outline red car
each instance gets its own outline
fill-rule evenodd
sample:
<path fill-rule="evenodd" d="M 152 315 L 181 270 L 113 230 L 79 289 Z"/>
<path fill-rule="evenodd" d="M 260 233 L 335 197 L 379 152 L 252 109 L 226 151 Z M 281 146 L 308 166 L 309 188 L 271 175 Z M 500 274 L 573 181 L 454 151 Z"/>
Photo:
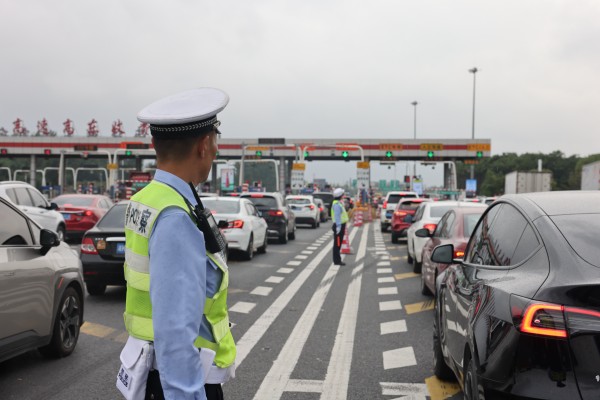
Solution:
<path fill-rule="evenodd" d="M 81 237 L 87 230 L 91 229 L 114 203 L 106 196 L 100 195 L 74 194 L 66 194 L 55 197 L 52 201 L 58 205 L 58 210 L 63 215 L 66 225 L 66 235 L 68 238 Z"/>
<path fill-rule="evenodd" d="M 398 239 L 403 236 L 406 236 L 406 231 L 410 226 L 412 222 L 412 217 L 419 205 L 423 202 L 432 201 L 427 198 L 416 198 L 406 197 L 401 199 L 397 204 L 392 215 L 391 226 L 391 243 L 398 243 Z M 407 216 L 411 216 L 411 218 L 407 218 Z"/>
<path fill-rule="evenodd" d="M 439 245 L 453 244 L 454 248 L 454 253 L 453 258 L 463 258 L 466 247 L 472 232 L 482 214 L 486 211 L 487 207 L 456 207 L 446 212 L 439 222 L 435 230 L 432 235 L 426 227 L 415 231 L 415 235 L 422 237 L 430 237 L 431 239 L 424 245 L 422 253 L 421 288 L 422 295 L 435 295 L 435 283 L 437 276 L 447 268 L 450 264 L 440 264 L 436 263 L 431 260 L 431 255 L 435 247 Z"/>

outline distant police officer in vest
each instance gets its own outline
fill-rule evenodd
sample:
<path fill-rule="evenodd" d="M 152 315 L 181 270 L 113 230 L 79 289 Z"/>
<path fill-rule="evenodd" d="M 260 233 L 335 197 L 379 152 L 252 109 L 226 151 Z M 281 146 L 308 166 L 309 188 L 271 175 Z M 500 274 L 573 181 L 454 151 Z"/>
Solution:
<path fill-rule="evenodd" d="M 217 152 L 218 126 L 217 113 L 224 109 L 229 99 L 225 92 L 213 88 L 199 88 L 164 98 L 151 104 L 138 113 L 138 121 L 149 123 L 157 159 L 157 169 L 153 181 L 132 197 L 127 209 L 125 222 L 126 242 L 125 275 L 127 282 L 125 325 L 130 337 L 121 354 L 122 365 L 117 378 L 117 387 L 127 398 L 166 399 L 223 399 L 222 384 L 235 376 L 236 347 L 230 331 L 227 306 L 228 269 L 223 256 L 224 243 L 209 211 L 204 210 L 194 188 L 207 179 Z M 140 380 L 145 381 L 144 373 L 148 379 L 140 389 Z"/>
<path fill-rule="evenodd" d="M 340 251 L 345 234 L 346 224 L 349 218 L 342 201 L 344 195 L 344 191 L 342 188 L 338 188 L 333 191 L 334 201 L 332 202 L 331 215 L 333 222 L 332 228 L 334 232 L 333 259 L 333 263 L 336 265 L 346 265 L 341 261 Z"/>

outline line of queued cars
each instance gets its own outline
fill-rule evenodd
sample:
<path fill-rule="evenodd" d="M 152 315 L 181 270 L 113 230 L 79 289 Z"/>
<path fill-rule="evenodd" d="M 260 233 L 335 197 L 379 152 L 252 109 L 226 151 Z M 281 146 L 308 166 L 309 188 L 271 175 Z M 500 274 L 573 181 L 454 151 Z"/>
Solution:
<path fill-rule="evenodd" d="M 411 227 L 406 229 L 408 258 L 415 272 L 421 273 L 421 293 L 434 297 L 435 309 L 433 325 L 433 371 L 441 380 L 457 380 L 461 385 L 465 399 L 597 399 L 600 388 L 600 192 L 566 191 L 509 195 L 477 202 L 422 202 L 410 219 Z"/>
<path fill-rule="evenodd" d="M 289 196 L 285 198 L 278 192 L 247 192 L 236 196 L 219 196 L 213 193 L 199 193 L 204 206 L 212 212 L 227 242 L 227 253 L 235 254 L 246 260 L 251 260 L 255 254 L 266 253 L 269 240 L 284 244 L 296 237 L 297 224 L 306 223 L 315 229 L 328 214 L 322 199 L 316 199 L 311 196 Z M 123 273 L 123 265 L 125 257 L 125 237 L 123 224 L 125 212 L 128 201 L 124 200 L 114 205 L 105 212 L 94 225 L 85 232 L 82 237 L 80 253 L 87 290 L 90 295 L 103 295 L 109 285 L 125 285 Z M 61 213 L 71 213 L 72 217 L 67 219 L 67 229 L 69 220 L 79 218 L 80 210 L 73 210 L 74 200 L 70 199 L 70 206 L 62 205 Z"/>

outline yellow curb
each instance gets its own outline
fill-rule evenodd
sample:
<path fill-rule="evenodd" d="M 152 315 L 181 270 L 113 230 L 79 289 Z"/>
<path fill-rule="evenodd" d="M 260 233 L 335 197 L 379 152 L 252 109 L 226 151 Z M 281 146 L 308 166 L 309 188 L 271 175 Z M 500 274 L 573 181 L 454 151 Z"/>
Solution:
<path fill-rule="evenodd" d="M 431 400 L 440 400 L 448 398 L 456 394 L 461 392 L 460 385 L 456 383 L 452 383 L 439 380 L 437 377 L 433 376 L 425 379 L 425 383 L 427 387 Z"/>
<path fill-rule="evenodd" d="M 395 274 L 394 276 L 396 280 L 400 280 L 404 279 L 417 277 L 421 275 L 412 272 L 408 272 L 410 273 Z"/>
<path fill-rule="evenodd" d="M 430 310 L 433 310 L 435 306 L 434 301 L 433 299 L 427 301 L 413 304 L 405 305 L 405 309 L 407 313 L 407 314 L 411 314 Z"/>
<path fill-rule="evenodd" d="M 116 331 L 115 329 L 107 326 L 102 325 L 89 322 L 85 322 L 80 329 L 80 332 L 89 335 L 97 337 L 103 338 L 111 334 Z"/>

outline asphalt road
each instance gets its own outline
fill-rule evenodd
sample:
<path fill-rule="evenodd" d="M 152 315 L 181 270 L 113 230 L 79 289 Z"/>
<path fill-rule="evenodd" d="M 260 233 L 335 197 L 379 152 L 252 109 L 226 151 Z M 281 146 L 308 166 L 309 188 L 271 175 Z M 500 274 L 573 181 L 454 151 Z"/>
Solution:
<path fill-rule="evenodd" d="M 425 399 L 462 398 L 457 384 L 437 381 L 432 372 L 432 329 L 433 301 L 420 294 L 419 278 L 406 263 L 406 244 L 391 244 L 389 233 L 381 233 L 377 222 L 350 229 L 351 252 L 343 258 L 347 266 L 332 266 L 330 222 L 317 229 L 299 227 L 296 240 L 285 245 L 270 243 L 266 254 L 258 255 L 251 261 L 242 261 L 234 255 L 230 261 L 230 320 L 235 324 L 232 329 L 238 349 L 236 378 L 224 385 L 225 399 Z M 0 364 L 0 399 L 119 399 L 120 394 L 115 387 L 120 352 L 127 337 L 122 320 L 126 289 L 110 286 L 104 296 L 86 297 L 85 323 L 75 353 L 63 360 L 46 360 L 34 351 Z"/>

